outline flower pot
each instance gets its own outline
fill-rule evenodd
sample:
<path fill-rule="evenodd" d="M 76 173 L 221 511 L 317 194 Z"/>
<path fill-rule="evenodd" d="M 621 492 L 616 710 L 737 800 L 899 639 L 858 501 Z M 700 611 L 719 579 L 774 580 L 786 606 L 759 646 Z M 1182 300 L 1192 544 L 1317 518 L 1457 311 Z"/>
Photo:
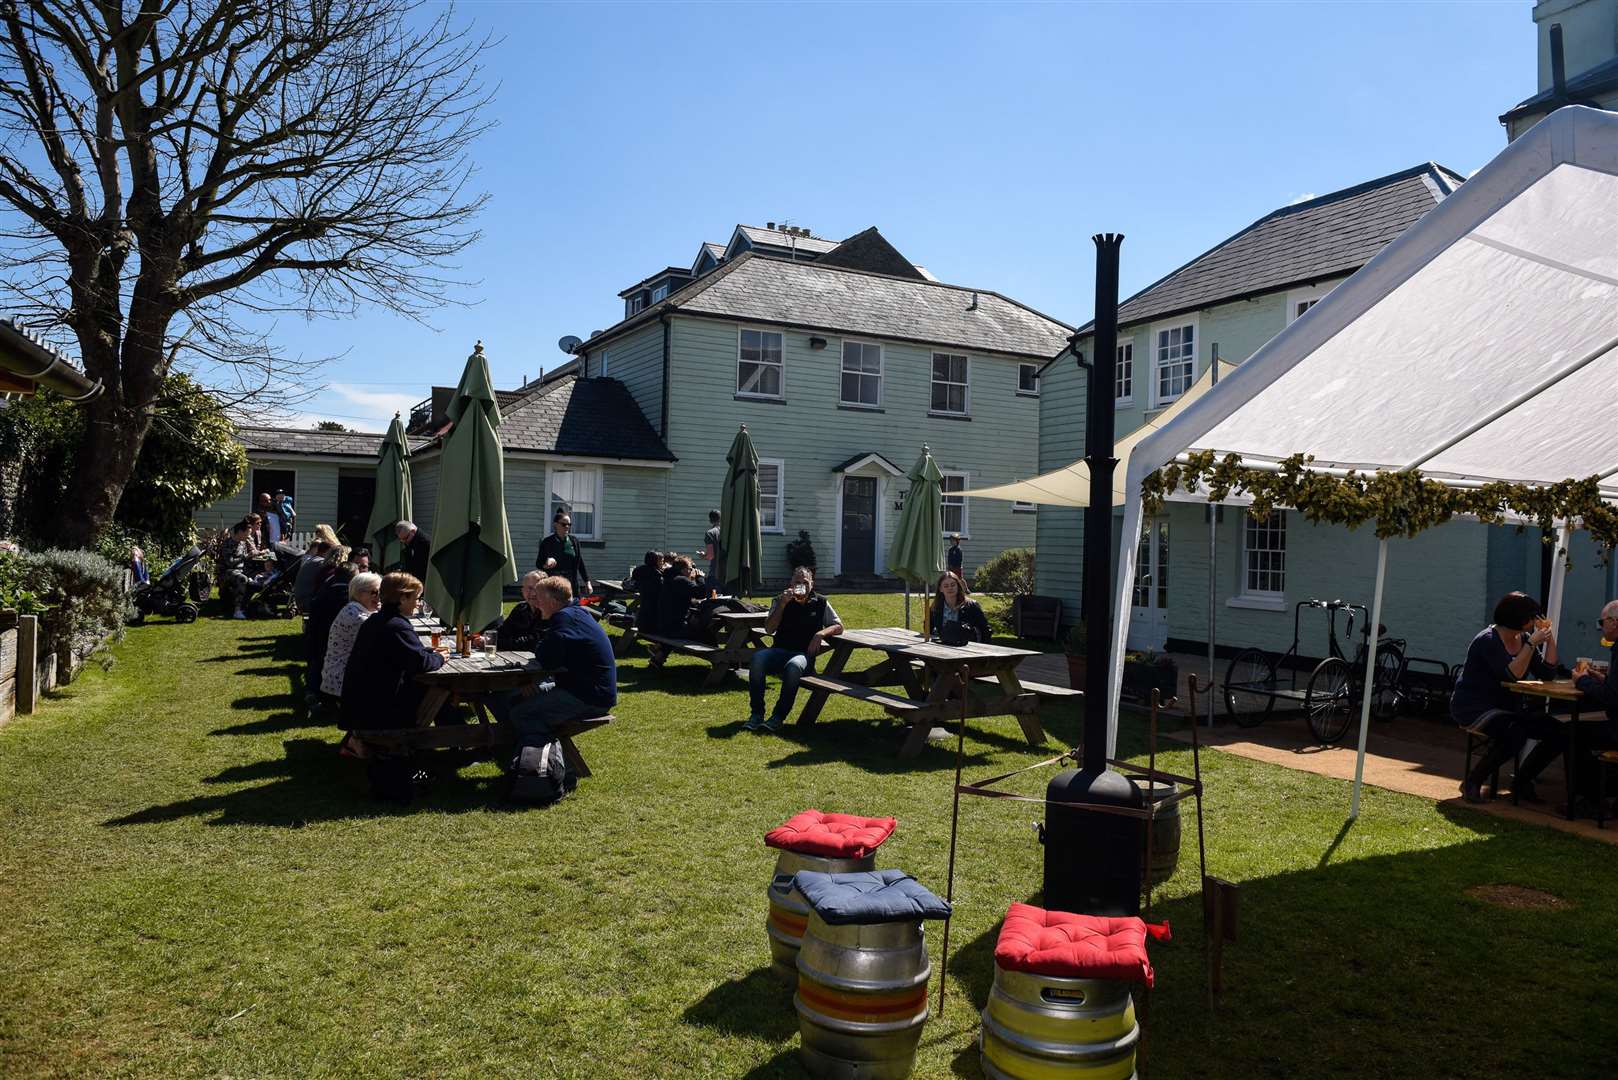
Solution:
<path fill-rule="evenodd" d="M 1066 657 L 1068 669 L 1070 688 L 1076 690 L 1084 691 L 1087 680 L 1087 657 L 1070 655 Z"/>

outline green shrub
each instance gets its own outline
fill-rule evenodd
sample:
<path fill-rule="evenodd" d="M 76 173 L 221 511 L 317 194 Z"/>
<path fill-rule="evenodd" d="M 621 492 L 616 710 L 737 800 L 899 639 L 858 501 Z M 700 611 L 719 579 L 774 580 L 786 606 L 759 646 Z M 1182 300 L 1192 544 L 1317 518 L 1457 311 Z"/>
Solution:
<path fill-rule="evenodd" d="M 124 572 L 122 567 L 92 552 L 55 549 L 23 553 L 24 579 L 48 608 L 42 619 L 42 633 L 46 650 L 57 655 L 59 671 L 70 665 L 76 643 L 87 640 L 99 641 L 122 628 L 128 602 L 123 588 Z"/>
<path fill-rule="evenodd" d="M 795 569 L 800 566 L 806 566 L 812 571 L 816 571 L 816 555 L 808 530 L 799 530 L 797 539 L 786 543 L 786 552 L 790 568 Z"/>
<path fill-rule="evenodd" d="M 1034 548 L 1017 548 L 1002 551 L 979 566 L 973 578 L 973 588 L 978 591 L 1020 595 L 1032 594 L 1035 586 L 1034 567 Z"/>
<path fill-rule="evenodd" d="M 34 581 L 30 577 L 22 555 L 8 550 L 0 550 L 0 610 L 15 610 L 21 615 L 40 615 L 47 609 Z"/>
<path fill-rule="evenodd" d="M 117 522 L 110 524 L 97 542 L 94 552 L 121 568 L 130 567 L 131 549 L 137 546 L 142 549 L 147 567 L 155 575 L 194 543 L 195 527 L 188 523 L 184 531 L 177 531 L 167 536 L 161 537 L 130 528 Z"/>

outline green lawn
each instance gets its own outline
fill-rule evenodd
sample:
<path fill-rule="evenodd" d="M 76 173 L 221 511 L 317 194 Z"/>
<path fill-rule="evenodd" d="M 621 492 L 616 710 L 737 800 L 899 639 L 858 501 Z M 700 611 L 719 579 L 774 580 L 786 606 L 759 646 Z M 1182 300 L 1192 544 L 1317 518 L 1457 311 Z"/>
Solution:
<path fill-rule="evenodd" d="M 815 728 L 778 738 L 743 734 L 744 692 L 700 693 L 701 665 L 681 658 L 656 675 L 638 658 L 624 664 L 618 721 L 580 742 L 597 774 L 555 809 L 512 812 L 501 805 L 493 766 L 469 768 L 408 811 L 370 803 L 359 767 L 336 756 L 334 729 L 307 721 L 291 697 L 299 647 L 294 623 L 207 620 L 186 627 L 160 623 L 130 631 L 110 674 L 93 667 L 39 712 L 0 729 L 0 965 L 0 1076 L 798 1077 L 792 995 L 768 974 L 764 893 L 772 862 L 762 832 L 804 806 L 897 816 L 901 824 L 880 857 L 944 891 L 953 753 L 935 746 L 914 762 L 894 758 L 899 731 L 853 702 L 835 701 Z M 1160 906 L 1179 936 L 1153 949 L 1159 978 L 1147 1025 L 1150 1077 L 1612 1077 L 1618 1070 L 1618 862 L 1613 847 L 1369 789 L 1360 823 L 1345 831 L 1346 784 L 1212 753 L 1206 757 L 1210 870 L 1242 883 L 1242 940 L 1227 952 L 1227 995 L 1210 1011 L 1206 997 L 1191 841 Z M 977 1076 L 976 1013 L 987 995 L 997 923 L 1009 901 L 1033 898 L 1041 876 L 1031 805 L 978 799 L 964 805 L 947 1012 L 926 1026 L 917 1076 Z M 1008 719 L 977 722 L 967 745 L 969 775 L 983 776 L 1040 760 Z M 1546 912 L 1495 908 L 1465 895 L 1470 885 L 1513 882 L 1554 892 L 1569 906 Z M 845 619 L 866 625 L 898 622 L 896 597 L 838 597 Z M 1049 714 L 1046 723 L 1064 744 L 1076 738 L 1077 716 Z M 1164 767 L 1188 772 L 1189 754 L 1171 752 Z"/>

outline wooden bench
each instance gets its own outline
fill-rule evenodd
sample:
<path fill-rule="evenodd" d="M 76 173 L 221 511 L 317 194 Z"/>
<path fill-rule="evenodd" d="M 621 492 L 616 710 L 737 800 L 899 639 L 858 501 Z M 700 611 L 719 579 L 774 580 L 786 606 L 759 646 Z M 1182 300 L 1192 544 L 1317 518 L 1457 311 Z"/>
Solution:
<path fill-rule="evenodd" d="M 842 695 L 879 705 L 890 712 L 912 712 L 922 707 L 924 703 L 876 688 L 837 678 L 819 675 L 806 675 L 800 678 L 800 686 Z"/>
<path fill-rule="evenodd" d="M 1042 698 L 1053 700 L 1063 700 L 1083 697 L 1083 691 L 1066 687 L 1023 680 L 1019 680 L 1019 684 L 1024 691 L 1033 693 Z M 1002 685 L 997 676 L 977 676 L 974 682 L 998 688 Z"/>
<path fill-rule="evenodd" d="M 746 668 L 750 663 L 758 636 L 758 626 L 767 617 L 767 613 L 720 613 L 716 617 L 720 625 L 721 644 L 715 645 L 697 640 L 647 632 L 623 617 L 612 623 L 623 631 L 614 646 L 616 656 L 623 656 L 634 641 L 641 641 L 653 647 L 653 664 L 660 664 L 669 653 L 680 653 L 704 660 L 712 667 L 703 685 L 707 688 L 718 687 L 734 670 Z"/>
<path fill-rule="evenodd" d="M 351 733 L 354 738 L 367 746 L 386 751 L 404 751 L 438 749 L 497 749 L 515 747 L 515 732 L 506 724 L 473 723 L 461 725 L 437 725 L 394 729 L 358 730 Z M 565 722 L 551 732 L 561 745 L 564 758 L 580 777 L 589 777 L 592 773 L 573 740 L 577 736 L 605 725 L 614 719 L 613 714 L 601 717 L 577 719 Z"/>

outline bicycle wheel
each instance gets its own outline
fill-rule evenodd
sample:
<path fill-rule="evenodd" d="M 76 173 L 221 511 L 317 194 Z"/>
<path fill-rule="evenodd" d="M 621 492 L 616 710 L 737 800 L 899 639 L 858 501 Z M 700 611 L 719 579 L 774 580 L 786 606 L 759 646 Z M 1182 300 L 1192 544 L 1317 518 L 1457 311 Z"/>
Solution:
<path fill-rule="evenodd" d="M 1331 745 L 1340 741 L 1350 725 L 1353 713 L 1349 666 L 1343 659 L 1332 657 L 1321 662 L 1311 675 L 1305 694 L 1305 714 L 1312 732 L 1322 745 Z"/>
<path fill-rule="evenodd" d="M 1227 714 L 1237 725 L 1244 727 L 1256 726 L 1271 716 L 1275 705 L 1272 693 L 1278 684 L 1273 658 L 1257 648 L 1247 648 L 1238 653 L 1228 666 L 1224 686 L 1224 701 Z"/>
<path fill-rule="evenodd" d="M 1405 696 L 1401 687 L 1405 666 L 1403 654 L 1396 646 L 1383 646 L 1378 649 L 1374 677 L 1374 691 L 1372 701 L 1372 715 L 1379 720 L 1388 720 L 1396 717 Z"/>

